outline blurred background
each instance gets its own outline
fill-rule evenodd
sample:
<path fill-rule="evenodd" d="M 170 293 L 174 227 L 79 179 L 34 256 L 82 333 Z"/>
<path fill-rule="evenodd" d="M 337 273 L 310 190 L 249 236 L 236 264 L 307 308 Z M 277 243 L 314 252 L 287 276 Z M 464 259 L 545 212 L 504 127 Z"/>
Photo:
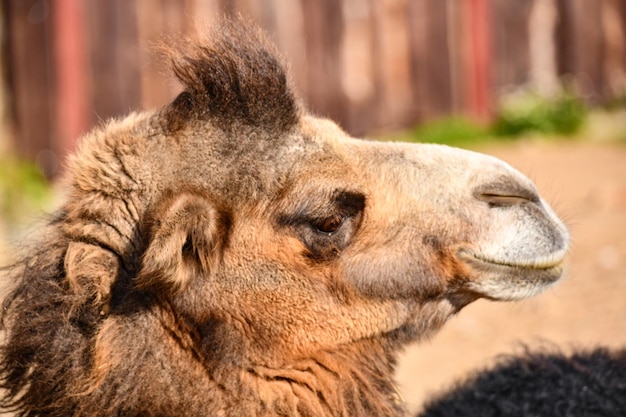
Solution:
<path fill-rule="evenodd" d="M 541 191 L 569 223 L 574 237 L 569 272 L 564 283 L 540 297 L 514 305 L 477 302 L 432 341 L 408 350 L 400 364 L 399 379 L 407 400 L 414 409 L 430 394 L 499 353 L 514 350 L 517 343 L 544 340 L 560 347 L 626 344 L 626 96 L 626 0 L 0 0 L 0 254 L 5 241 L 17 239 L 42 208 L 49 210 L 55 202 L 54 181 L 62 174 L 64 157 L 75 147 L 79 137 L 99 122 L 137 110 L 165 105 L 180 89 L 157 51 L 159 42 L 188 33 L 228 14 L 244 14 L 263 27 L 288 59 L 295 85 L 312 111 L 335 120 L 353 135 L 400 140 L 449 143 L 493 154 L 507 160 L 537 181 Z"/>
<path fill-rule="evenodd" d="M 55 177 L 65 154 L 73 148 L 77 137 L 99 121 L 140 109 L 164 105 L 179 91 L 155 49 L 159 41 L 181 35 L 224 15 L 240 13 L 250 17 L 266 29 L 290 62 L 294 82 L 313 112 L 333 118 L 352 134 L 361 135 L 405 128 L 451 115 L 463 116 L 480 123 L 494 121 L 501 109 L 502 98 L 524 87 L 549 99 L 564 93 L 574 94 L 590 107 L 618 103 L 626 98 L 626 1 L 618 0 L 180 0 L 2 0 L 2 108 L 8 128 L 2 136 L 2 147 L 12 149 L 20 156 L 37 163 L 47 177 Z"/>

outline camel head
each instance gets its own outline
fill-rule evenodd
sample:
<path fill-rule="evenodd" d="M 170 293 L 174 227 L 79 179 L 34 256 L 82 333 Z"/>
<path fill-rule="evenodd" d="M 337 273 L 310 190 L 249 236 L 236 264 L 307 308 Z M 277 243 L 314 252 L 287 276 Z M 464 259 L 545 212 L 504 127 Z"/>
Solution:
<path fill-rule="evenodd" d="M 54 306 L 80 341 L 88 358 L 72 378 L 82 382 L 73 400 L 114 385 L 110 375 L 144 375 L 152 365 L 137 352 L 153 352 L 161 370 L 173 368 L 171 380 L 194 378 L 186 392 L 202 388 L 204 371 L 213 380 L 232 379 L 236 368 L 241 382 L 249 372 L 266 381 L 296 379 L 294 364 L 338 352 L 357 350 L 365 355 L 390 355 L 402 345 L 432 333 L 463 307 L 476 299 L 515 300 L 534 295 L 559 280 L 569 239 L 566 229 L 527 177 L 495 158 L 446 146 L 366 141 L 352 138 L 331 121 L 309 114 L 293 93 L 278 56 L 256 31 L 229 24 L 208 43 L 189 44 L 185 53 L 172 55 L 173 67 L 185 90 L 169 106 L 111 122 L 87 136 L 69 163 L 67 199 L 46 237 L 45 251 L 28 257 L 42 259 L 57 256 L 61 262 L 45 262 L 60 291 L 69 301 Z M 29 333 L 18 318 L 45 301 L 47 292 L 15 291 L 7 303 L 9 345 Z M 153 374 L 138 380 L 137 386 L 152 384 Z M 25 373 L 23 378 L 36 378 L 40 365 Z M 280 397 L 278 388 L 264 392 L 265 398 Z M 221 392 L 233 387 L 222 381 Z M 341 375 L 341 368 L 323 367 Z M 30 280 L 27 267 L 23 280 Z"/>
<path fill-rule="evenodd" d="M 364 141 L 350 137 L 333 122 L 308 114 L 294 97 L 274 56 L 256 40 L 242 46 L 215 44 L 211 50 L 196 46 L 187 56 L 175 58 L 174 69 L 188 89 L 173 105 L 149 120 L 166 120 L 171 129 L 150 141 L 146 159 L 153 162 L 148 174 L 157 186 L 145 204 L 149 226 L 143 233 L 149 239 L 136 282 L 140 288 L 169 288 L 180 310 L 194 309 L 189 316 L 218 311 L 220 315 L 241 314 L 238 320 L 249 323 L 262 352 L 275 352 L 277 342 L 291 353 L 335 346 L 368 337 L 403 333 L 413 339 L 436 329 L 450 315 L 478 297 L 511 301 L 534 295 L 559 279 L 569 239 L 566 229 L 527 177 L 495 158 L 445 146 Z M 216 79 L 216 74 L 228 74 L 228 78 Z M 231 66 L 217 73 L 219 65 Z"/>

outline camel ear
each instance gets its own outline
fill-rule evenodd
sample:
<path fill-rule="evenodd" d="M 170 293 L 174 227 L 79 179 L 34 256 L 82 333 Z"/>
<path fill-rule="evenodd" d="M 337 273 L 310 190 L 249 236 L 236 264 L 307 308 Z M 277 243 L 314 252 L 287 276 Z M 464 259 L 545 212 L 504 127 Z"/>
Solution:
<path fill-rule="evenodd" d="M 98 307 L 103 315 L 109 311 L 109 303 L 112 287 L 119 273 L 120 265 L 116 254 L 99 246 L 82 242 L 70 242 L 65 255 L 64 264 L 65 274 L 70 290 L 82 300 L 88 300 Z"/>
<path fill-rule="evenodd" d="M 204 196 L 189 191 L 165 196 L 160 203 L 156 205 L 149 216 L 144 229 L 148 239 L 148 244 L 142 259 L 141 270 L 136 281 L 137 287 L 144 289 L 150 288 L 176 292 L 185 288 L 195 276 L 209 274 L 212 261 L 217 258 L 218 244 L 221 240 L 220 213 Z"/>

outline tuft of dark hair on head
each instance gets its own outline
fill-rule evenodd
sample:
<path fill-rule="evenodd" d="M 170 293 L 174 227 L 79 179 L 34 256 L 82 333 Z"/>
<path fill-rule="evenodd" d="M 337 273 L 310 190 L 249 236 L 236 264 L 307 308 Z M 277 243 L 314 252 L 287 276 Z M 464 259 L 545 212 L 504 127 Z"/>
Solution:
<path fill-rule="evenodd" d="M 251 126 L 274 133 L 285 131 L 297 123 L 300 113 L 300 106 L 292 88 L 280 54 L 262 31 L 252 23 L 241 17 L 235 17 L 222 20 L 204 36 L 185 40 L 182 44 L 166 48 L 173 72 L 186 89 L 171 103 L 166 112 L 169 126 L 173 129 L 181 127 L 190 120 L 205 120 L 214 119 L 219 127 L 228 128 L 234 124 Z"/>

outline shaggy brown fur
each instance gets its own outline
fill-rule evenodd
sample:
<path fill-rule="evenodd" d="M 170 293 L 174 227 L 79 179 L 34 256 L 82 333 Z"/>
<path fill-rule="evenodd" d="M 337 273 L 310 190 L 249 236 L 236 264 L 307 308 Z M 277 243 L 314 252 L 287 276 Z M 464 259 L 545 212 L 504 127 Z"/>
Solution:
<path fill-rule="evenodd" d="M 23 416 L 395 416 L 404 413 L 392 381 L 395 353 L 406 343 L 430 335 L 466 304 L 478 298 L 513 299 L 531 295 L 558 279 L 568 239 L 566 230 L 525 177 L 499 161 L 473 153 L 438 146 L 373 143 L 350 138 L 333 123 L 308 115 L 294 96 L 276 53 L 258 32 L 239 20 L 217 27 L 209 41 L 189 44 L 186 53 L 173 56 L 173 69 L 186 88 L 168 107 L 113 121 L 87 135 L 68 166 L 66 199 L 53 219 L 42 229 L 40 239 L 5 273 L 14 286 L 3 303 L 2 322 L 6 333 L 1 352 L 2 407 Z"/>
<path fill-rule="evenodd" d="M 203 120 L 210 118 L 217 118 L 216 125 L 226 129 L 234 123 L 243 123 L 273 133 L 285 131 L 296 124 L 300 115 L 299 106 L 288 84 L 288 80 L 274 47 L 255 29 L 239 20 L 222 27 L 231 35 L 218 37 L 209 42 L 200 44 L 191 42 L 179 47 L 185 51 L 170 50 L 173 71 L 181 82 L 186 86 L 186 91 L 179 96 L 169 108 L 165 116 L 171 126 L 184 126 L 193 118 Z"/>

